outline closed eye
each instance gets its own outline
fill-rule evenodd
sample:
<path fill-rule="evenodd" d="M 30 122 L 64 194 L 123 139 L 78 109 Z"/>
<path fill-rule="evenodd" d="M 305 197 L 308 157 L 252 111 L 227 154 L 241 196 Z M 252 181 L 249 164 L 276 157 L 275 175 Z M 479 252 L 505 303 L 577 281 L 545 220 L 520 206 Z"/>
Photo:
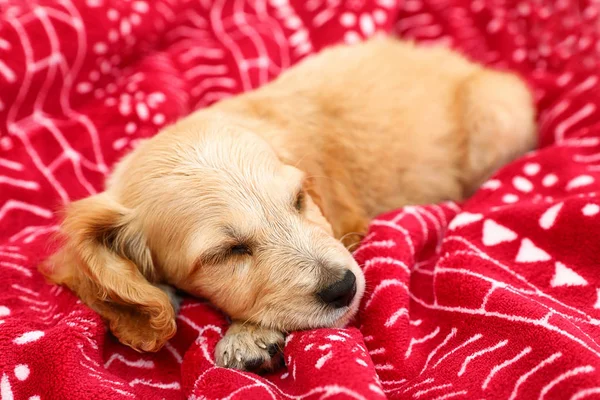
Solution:
<path fill-rule="evenodd" d="M 228 243 L 226 242 L 219 246 L 207 251 L 199 256 L 196 260 L 194 265 L 196 265 L 195 270 L 201 266 L 206 265 L 218 265 L 225 262 L 230 258 L 252 256 L 252 247 L 246 242 L 236 240 Z"/>
<path fill-rule="evenodd" d="M 303 190 L 300 190 L 296 196 L 294 204 L 294 208 L 299 212 L 302 212 L 303 208 L 304 210 L 305 200 L 305 194 Z"/>
<path fill-rule="evenodd" d="M 252 255 L 252 251 L 251 251 L 250 247 L 244 244 L 236 244 L 238 245 L 233 245 L 229 250 L 229 254 L 232 255 Z"/>

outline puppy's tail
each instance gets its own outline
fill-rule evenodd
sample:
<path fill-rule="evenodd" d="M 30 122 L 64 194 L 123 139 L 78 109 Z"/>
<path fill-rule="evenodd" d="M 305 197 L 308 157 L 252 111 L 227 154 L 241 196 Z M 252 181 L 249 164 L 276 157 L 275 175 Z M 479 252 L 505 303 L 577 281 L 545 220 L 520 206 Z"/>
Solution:
<path fill-rule="evenodd" d="M 537 143 L 537 135 L 535 121 L 535 109 L 531 93 L 525 83 L 515 75 L 491 70 L 480 70 L 467 78 L 459 90 L 458 99 L 463 131 L 467 142 L 465 148 L 467 153 L 463 159 L 463 165 L 465 196 L 470 195 L 491 175 L 500 167 L 535 147 Z"/>

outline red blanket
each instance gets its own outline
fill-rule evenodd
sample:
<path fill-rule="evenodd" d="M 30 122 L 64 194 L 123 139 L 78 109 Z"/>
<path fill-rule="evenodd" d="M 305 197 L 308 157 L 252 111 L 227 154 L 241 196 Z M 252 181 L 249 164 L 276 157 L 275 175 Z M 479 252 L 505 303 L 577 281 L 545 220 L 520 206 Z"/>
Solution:
<path fill-rule="evenodd" d="M 376 399 L 380 398 L 449 399 L 567 399 L 600 398 L 600 266 L 597 246 L 600 229 L 600 201 L 597 196 L 600 179 L 600 2 L 592 0 L 402 0 L 253 0 L 39 0 L 35 1 L 3 0 L 0 8 L 0 399 L 217 399 Z M 53 212 L 60 204 L 98 191 L 111 165 L 140 140 L 192 110 L 265 83 L 303 57 L 331 43 L 357 41 L 378 32 L 394 32 L 403 37 L 450 45 L 479 61 L 521 72 L 533 86 L 539 111 L 541 148 L 503 169 L 466 203 L 404 208 L 374 220 L 368 237 L 355 254 L 367 274 L 368 290 L 353 328 L 338 330 L 323 329 L 289 335 L 285 349 L 287 368 L 265 377 L 214 367 L 213 349 L 226 328 L 225 318 L 203 301 L 186 299 L 178 319 L 178 334 L 157 354 L 139 354 L 118 343 L 106 330 L 100 318 L 67 290 L 46 284 L 34 267 L 48 252 L 48 236 L 57 229 Z"/>

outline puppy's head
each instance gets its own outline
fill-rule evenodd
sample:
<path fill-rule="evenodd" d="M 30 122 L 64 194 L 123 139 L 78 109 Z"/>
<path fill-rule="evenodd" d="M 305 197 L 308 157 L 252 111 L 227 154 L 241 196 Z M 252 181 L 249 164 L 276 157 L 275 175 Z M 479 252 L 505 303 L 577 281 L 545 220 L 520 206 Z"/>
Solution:
<path fill-rule="evenodd" d="M 307 190 L 305 174 L 291 165 L 287 165 L 262 138 L 230 120 L 193 119 L 184 121 L 143 144 L 118 165 L 104 193 L 75 203 L 69 208 L 63 227 L 67 242 L 52 264 L 54 269 L 49 273 L 55 281 L 69 286 L 111 322 L 111 328 L 121 341 L 141 350 L 156 350 L 174 333 L 174 312 L 167 296 L 155 284 L 168 283 L 196 296 L 207 298 L 234 319 L 251 322 L 283 331 L 345 324 L 353 315 L 364 290 L 364 278 L 358 266 L 344 246 L 333 237 L 331 227 Z"/>

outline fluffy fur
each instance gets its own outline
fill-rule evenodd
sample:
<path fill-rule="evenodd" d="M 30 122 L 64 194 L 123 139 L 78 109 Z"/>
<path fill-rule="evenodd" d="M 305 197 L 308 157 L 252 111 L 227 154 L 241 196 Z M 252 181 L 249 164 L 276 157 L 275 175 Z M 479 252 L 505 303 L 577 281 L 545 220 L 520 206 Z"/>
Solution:
<path fill-rule="evenodd" d="M 126 156 L 117 166 L 103 193 L 69 205 L 62 229 L 66 244 L 42 270 L 56 283 L 65 284 L 110 322 L 111 331 L 124 343 L 138 350 L 157 351 L 176 331 L 175 312 L 168 295 L 157 285 L 168 284 L 209 300 L 233 318 L 234 324 L 217 348 L 217 364 L 241 369 L 272 368 L 272 347 L 281 345 L 285 331 L 345 324 L 355 312 L 365 287 L 364 276 L 344 245 L 356 243 L 375 215 L 405 205 L 461 199 L 473 192 L 495 169 L 535 146 L 534 108 L 528 88 L 515 75 L 489 70 L 443 48 L 423 48 L 390 39 L 375 39 L 361 45 L 333 47 L 298 64 L 268 85 L 197 112 L 173 124 Z M 348 269 L 355 274 L 357 294 L 347 307 L 333 308 L 323 303 L 315 293 L 341 280 Z"/>

